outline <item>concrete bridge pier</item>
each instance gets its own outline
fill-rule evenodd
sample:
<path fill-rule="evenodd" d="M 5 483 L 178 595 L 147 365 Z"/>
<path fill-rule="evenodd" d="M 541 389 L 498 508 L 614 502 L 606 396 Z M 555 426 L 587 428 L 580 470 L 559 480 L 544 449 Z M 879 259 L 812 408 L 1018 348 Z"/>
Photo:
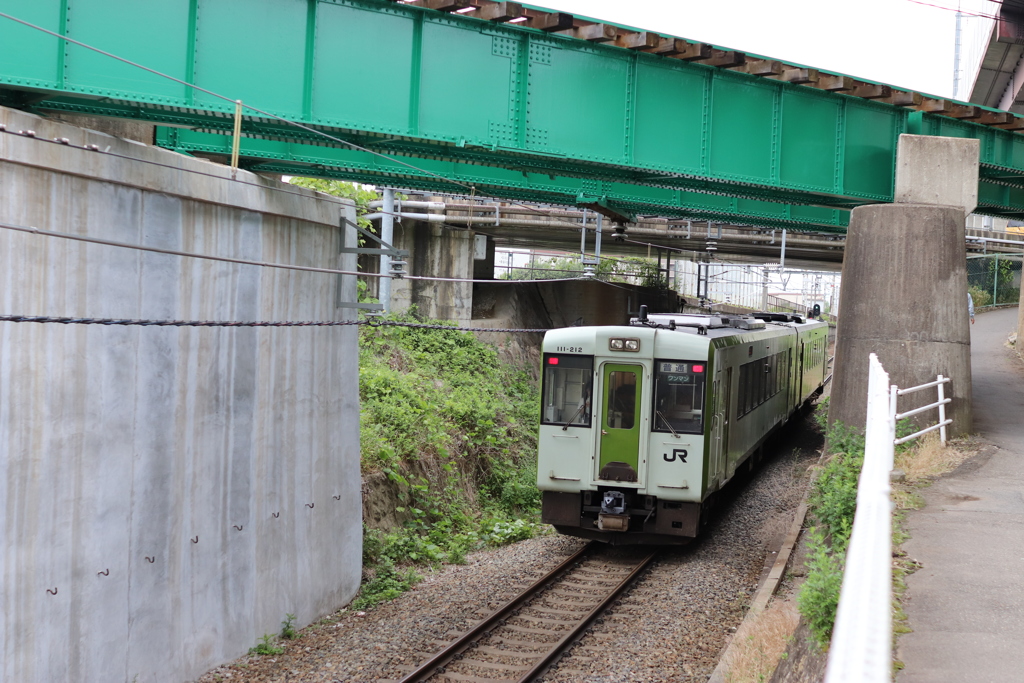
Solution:
<path fill-rule="evenodd" d="M 951 435 L 963 435 L 972 431 L 970 340 L 966 274 L 965 219 L 977 202 L 979 141 L 931 136 L 901 135 L 898 147 L 895 204 L 862 206 L 853 211 L 848 232 L 844 265 L 829 424 L 838 421 L 862 431 L 865 423 L 869 353 L 876 353 L 895 384 L 904 388 L 934 381 L 938 373 L 952 379 L 945 392 L 953 401 L 947 407 L 947 417 L 952 418 Z M 936 392 L 927 390 L 899 398 L 899 412 L 936 401 Z M 919 424 L 935 424 L 936 413 L 928 410 L 916 418 Z"/>

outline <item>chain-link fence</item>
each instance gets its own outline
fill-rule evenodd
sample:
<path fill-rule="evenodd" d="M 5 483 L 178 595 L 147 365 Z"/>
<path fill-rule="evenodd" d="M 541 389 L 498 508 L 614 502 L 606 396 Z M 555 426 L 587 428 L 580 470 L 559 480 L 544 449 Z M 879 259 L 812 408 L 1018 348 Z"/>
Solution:
<path fill-rule="evenodd" d="M 968 286 L 976 308 L 1005 304 L 1013 304 L 1019 302 L 1022 270 L 1022 257 L 1017 255 L 992 254 L 988 255 L 969 256 L 967 262 L 967 272 Z"/>

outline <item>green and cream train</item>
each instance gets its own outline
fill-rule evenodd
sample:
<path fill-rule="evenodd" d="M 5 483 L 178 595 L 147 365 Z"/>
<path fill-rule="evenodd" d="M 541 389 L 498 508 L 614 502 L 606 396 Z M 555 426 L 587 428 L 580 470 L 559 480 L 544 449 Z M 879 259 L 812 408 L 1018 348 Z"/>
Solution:
<path fill-rule="evenodd" d="M 569 327 L 547 331 L 543 341 L 542 410 L 539 438 L 538 485 L 542 493 L 542 519 L 562 533 L 619 544 L 636 543 L 668 544 L 685 542 L 698 534 L 714 496 L 803 404 L 821 392 L 826 380 L 828 324 L 777 314 L 757 314 L 748 318 L 723 315 L 650 314 L 643 308 L 628 326 Z"/>

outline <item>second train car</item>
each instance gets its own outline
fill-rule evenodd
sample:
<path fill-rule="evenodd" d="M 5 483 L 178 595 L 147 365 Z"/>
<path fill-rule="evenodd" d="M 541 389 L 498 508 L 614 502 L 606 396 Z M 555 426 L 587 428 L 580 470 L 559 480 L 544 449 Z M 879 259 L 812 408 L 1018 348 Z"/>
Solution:
<path fill-rule="evenodd" d="M 698 534 L 712 498 L 803 404 L 821 392 L 826 379 L 828 324 L 774 313 L 749 316 L 670 314 L 647 314 L 644 307 L 627 326 L 570 327 L 548 331 L 543 339 L 542 404 L 538 462 L 538 485 L 542 493 L 542 519 L 562 533 L 619 544 L 641 543 L 662 544 L 684 543 Z"/>

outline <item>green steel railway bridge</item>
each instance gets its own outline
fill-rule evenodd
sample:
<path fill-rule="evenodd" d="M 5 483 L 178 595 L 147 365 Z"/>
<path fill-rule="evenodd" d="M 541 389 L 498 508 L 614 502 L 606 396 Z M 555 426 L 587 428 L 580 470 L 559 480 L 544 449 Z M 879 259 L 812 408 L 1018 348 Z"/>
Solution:
<path fill-rule="evenodd" d="M 590 207 L 623 222 L 645 215 L 844 233 L 853 207 L 893 201 L 897 138 L 903 133 L 980 139 L 979 213 L 1024 219 L 1024 118 L 1004 111 L 962 103 L 671 36 L 596 21 L 518 3 L 483 0 L 173 0 L 147 4 L 122 0 L 0 0 L 0 105 L 40 112 L 53 111 L 122 118 L 157 124 L 157 143 L 190 154 L 237 156 L 239 166 L 260 172 L 323 177 L 441 192 Z"/>

